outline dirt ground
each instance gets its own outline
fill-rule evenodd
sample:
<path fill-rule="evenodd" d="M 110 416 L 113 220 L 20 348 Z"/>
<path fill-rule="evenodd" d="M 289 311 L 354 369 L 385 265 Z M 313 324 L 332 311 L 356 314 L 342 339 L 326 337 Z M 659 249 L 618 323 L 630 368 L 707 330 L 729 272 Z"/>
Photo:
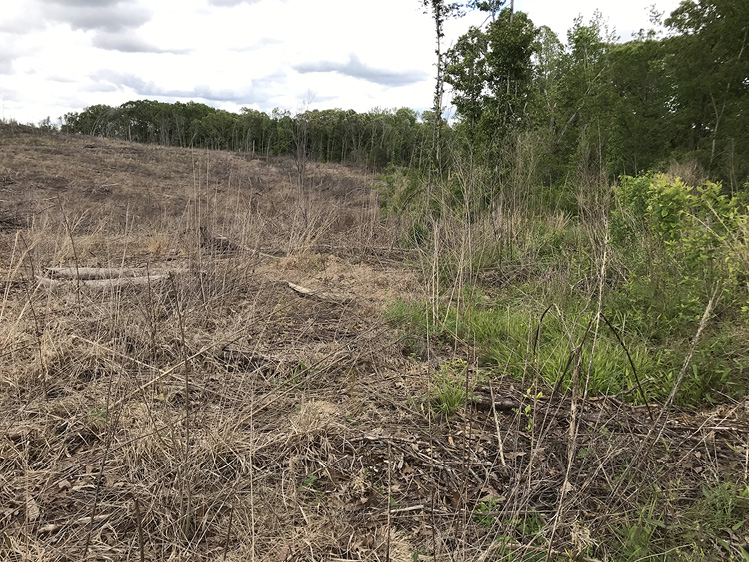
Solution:
<path fill-rule="evenodd" d="M 413 338 L 388 324 L 382 311 L 396 298 L 424 298 L 416 253 L 398 244 L 407 224 L 381 218 L 372 174 L 338 165 L 309 164 L 301 204 L 294 160 L 253 160 L 247 155 L 139 145 L 41 133 L 18 126 L 0 129 L 0 560 L 257 560 L 271 562 L 311 560 L 470 560 L 595 559 L 595 530 L 614 511 L 627 511 L 627 494 L 649 470 L 668 470 L 689 489 L 705 470 L 746 470 L 747 413 L 738 406 L 700 413 L 654 413 L 613 400 L 592 401 L 583 409 L 565 396 L 549 402 L 530 398 L 520 383 L 504 379 L 475 382 L 472 404 L 447 420 L 433 413 L 428 400 L 435 376 L 457 351 Z M 650 443 L 651 415 L 661 416 L 663 431 Z M 610 471 L 632 467 L 633 458 L 644 459 L 621 481 Z M 568 439 L 571 417 L 579 432 L 572 451 Z"/>

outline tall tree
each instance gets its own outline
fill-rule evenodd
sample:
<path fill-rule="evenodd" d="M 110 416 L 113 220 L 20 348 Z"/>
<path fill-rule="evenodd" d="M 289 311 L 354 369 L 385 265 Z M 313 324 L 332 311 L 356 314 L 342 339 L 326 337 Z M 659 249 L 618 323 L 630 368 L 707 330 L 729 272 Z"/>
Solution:
<path fill-rule="evenodd" d="M 495 21 L 497 15 L 505 4 L 507 0 L 469 0 L 467 3 L 467 7 L 478 10 L 490 13 L 491 20 Z M 511 0 L 511 10 L 514 11 L 514 0 Z"/>
<path fill-rule="evenodd" d="M 681 129 L 687 133 L 681 142 L 692 150 L 708 170 L 728 180 L 734 189 L 749 179 L 749 80 L 749 14 L 745 0 L 684 0 L 665 22 L 674 35 L 664 41 L 669 53 L 670 70 L 675 87 L 673 109 L 681 122 Z"/>
<path fill-rule="evenodd" d="M 599 180 L 606 175 L 606 153 L 613 95 L 610 79 L 610 51 L 617 38 L 609 29 L 601 13 L 597 11 L 588 23 L 583 22 L 582 17 L 578 17 L 568 32 L 566 49 L 562 61 L 563 75 L 558 83 L 556 99 L 557 114 L 554 151 L 557 157 L 556 178 L 571 176 L 578 179 Z"/>
<path fill-rule="evenodd" d="M 468 32 L 459 38 L 455 45 L 447 54 L 447 61 L 445 73 L 445 80 L 452 86 L 453 92 L 452 101 L 456 108 L 458 114 L 468 125 L 471 144 L 475 142 L 476 127 L 485 109 L 485 92 L 488 73 L 486 57 L 489 43 L 487 35 L 479 28 L 471 27 Z"/>
<path fill-rule="evenodd" d="M 432 146 L 430 152 L 430 165 L 428 173 L 427 190 L 427 198 L 426 203 L 428 209 L 430 204 L 432 181 L 434 175 L 441 170 L 441 156 L 440 149 L 443 124 L 442 110 L 442 103 L 444 92 L 444 72 L 442 42 L 444 35 L 444 26 L 447 19 L 452 16 L 460 15 L 460 5 L 456 3 L 447 3 L 443 0 L 420 0 L 422 7 L 431 14 L 434 23 L 436 43 L 435 53 L 437 57 L 435 88 L 433 100 L 433 106 L 434 116 Z"/>
<path fill-rule="evenodd" d="M 519 12 L 513 15 L 510 9 L 505 8 L 494 21 L 488 25 L 485 31 L 472 27 L 448 53 L 448 65 L 446 71 L 446 81 L 453 87 L 454 95 L 453 99 L 460 116 L 470 123 L 477 123 L 489 151 L 496 152 L 497 143 L 511 142 L 512 133 L 529 126 L 534 92 L 534 78 L 533 56 L 538 48 L 537 38 L 538 30 L 525 13 Z"/>
<path fill-rule="evenodd" d="M 608 170 L 610 174 L 635 176 L 640 172 L 655 168 L 667 161 L 672 150 L 675 137 L 674 117 L 671 107 L 673 88 L 668 78 L 662 43 L 651 39 L 638 38 L 629 42 L 614 46 L 610 55 L 609 78 L 613 91 L 607 153 Z"/>

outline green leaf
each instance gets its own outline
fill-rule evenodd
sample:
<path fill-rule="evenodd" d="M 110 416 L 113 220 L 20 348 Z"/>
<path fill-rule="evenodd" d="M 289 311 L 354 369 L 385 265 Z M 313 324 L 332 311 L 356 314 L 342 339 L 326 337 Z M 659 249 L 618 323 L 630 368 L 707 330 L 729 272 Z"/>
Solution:
<path fill-rule="evenodd" d="M 647 518 L 647 517 L 643 520 L 650 525 L 661 528 L 665 529 L 669 527 L 662 521 L 657 519 Z"/>

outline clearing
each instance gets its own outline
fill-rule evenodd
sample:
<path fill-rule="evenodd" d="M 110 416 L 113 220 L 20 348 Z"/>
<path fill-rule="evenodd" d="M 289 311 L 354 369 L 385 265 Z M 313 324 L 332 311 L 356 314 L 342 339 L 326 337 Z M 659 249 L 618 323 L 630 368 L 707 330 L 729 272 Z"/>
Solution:
<path fill-rule="evenodd" d="M 429 286 L 421 281 L 432 257 L 398 244 L 410 224 L 406 218 L 381 219 L 374 175 L 340 165 L 308 163 L 300 207 L 296 164 L 290 159 L 253 159 L 244 154 L 158 147 L 50 134 L 18 126 L 0 126 L 0 152 L 0 558 L 4 560 L 259 560 L 269 562 L 312 560 L 633 560 L 649 555 L 648 545 L 670 533 L 721 554 L 708 538 L 721 533 L 725 554 L 740 547 L 749 531 L 730 491 L 708 486 L 722 474 L 746 474 L 749 464 L 749 407 L 746 400 L 699 413 L 629 405 L 624 396 L 583 400 L 580 396 L 528 392 L 527 383 L 499 375 L 483 376 L 471 360 L 470 345 L 455 346 L 406 334 L 388 322 L 384 312 L 395 299 L 427 299 Z M 666 483 L 658 491 L 672 511 L 654 513 L 637 493 L 658 479 Z M 698 520 L 717 527 L 693 528 L 682 522 Z M 731 509 L 717 524 L 706 515 Z"/>

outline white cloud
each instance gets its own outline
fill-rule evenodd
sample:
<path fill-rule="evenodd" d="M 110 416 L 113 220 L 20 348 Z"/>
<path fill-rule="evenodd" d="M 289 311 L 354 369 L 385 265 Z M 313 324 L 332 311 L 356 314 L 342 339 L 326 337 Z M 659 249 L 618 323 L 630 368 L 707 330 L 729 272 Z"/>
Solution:
<path fill-rule="evenodd" d="M 571 1 L 549 0 L 516 0 L 516 9 L 527 12 L 536 25 L 545 25 L 551 28 L 562 40 L 566 40 L 566 32 L 573 25 L 574 19 L 578 16 L 582 16 L 584 22 L 588 22 L 593 16 L 596 10 L 600 11 L 608 21 L 610 27 L 615 29 L 621 40 L 626 41 L 642 28 L 649 28 L 649 9 L 654 3 L 658 10 L 667 14 L 674 10 L 679 5 L 681 0 L 631 0 L 612 2 L 602 2 L 598 0 L 579 0 Z"/>
<path fill-rule="evenodd" d="M 381 85 L 394 87 L 408 85 L 423 81 L 427 78 L 428 74 L 420 70 L 404 71 L 397 71 L 386 68 L 376 68 L 362 62 L 355 53 L 350 53 L 347 61 L 343 62 L 325 60 L 304 62 L 293 66 L 294 70 L 302 74 L 313 73 L 334 73 L 345 76 L 361 79 Z"/>
<path fill-rule="evenodd" d="M 266 111 L 279 106 L 293 111 L 313 92 L 312 108 L 336 107 L 366 111 L 376 106 L 425 108 L 431 104 L 435 58 L 432 21 L 421 10 L 419 0 L 380 0 L 375 3 L 358 0 L 161 0 L 4 0 L 0 16 L 0 71 L 4 116 L 33 122 L 99 103 L 117 105 L 132 99 L 156 98 L 165 101 L 193 99 L 231 110 L 246 106 Z M 566 30 L 579 13 L 587 20 L 601 3 L 590 0 L 516 0 L 516 10 L 526 10 L 537 25 L 548 25 L 564 39 Z M 607 3 L 602 10 L 625 40 L 631 32 L 648 25 L 647 7 L 654 0 L 631 0 L 625 3 Z M 485 16 L 474 13 L 462 19 L 448 22 L 445 46 L 449 46 L 468 26 L 481 24 Z M 661 10 L 671 11 L 679 0 L 655 0 Z"/>
<path fill-rule="evenodd" d="M 69 24 L 73 29 L 96 30 L 115 32 L 136 28 L 149 21 L 152 12 L 136 0 L 99 0 L 95 2 L 83 0 L 41 0 L 42 14 L 46 20 L 65 23 Z"/>
<path fill-rule="evenodd" d="M 100 49 L 130 53 L 149 53 L 158 54 L 162 53 L 183 54 L 188 54 L 189 50 L 172 49 L 162 48 L 155 45 L 144 39 L 134 32 L 97 32 L 94 36 L 92 42 L 92 46 Z"/>

